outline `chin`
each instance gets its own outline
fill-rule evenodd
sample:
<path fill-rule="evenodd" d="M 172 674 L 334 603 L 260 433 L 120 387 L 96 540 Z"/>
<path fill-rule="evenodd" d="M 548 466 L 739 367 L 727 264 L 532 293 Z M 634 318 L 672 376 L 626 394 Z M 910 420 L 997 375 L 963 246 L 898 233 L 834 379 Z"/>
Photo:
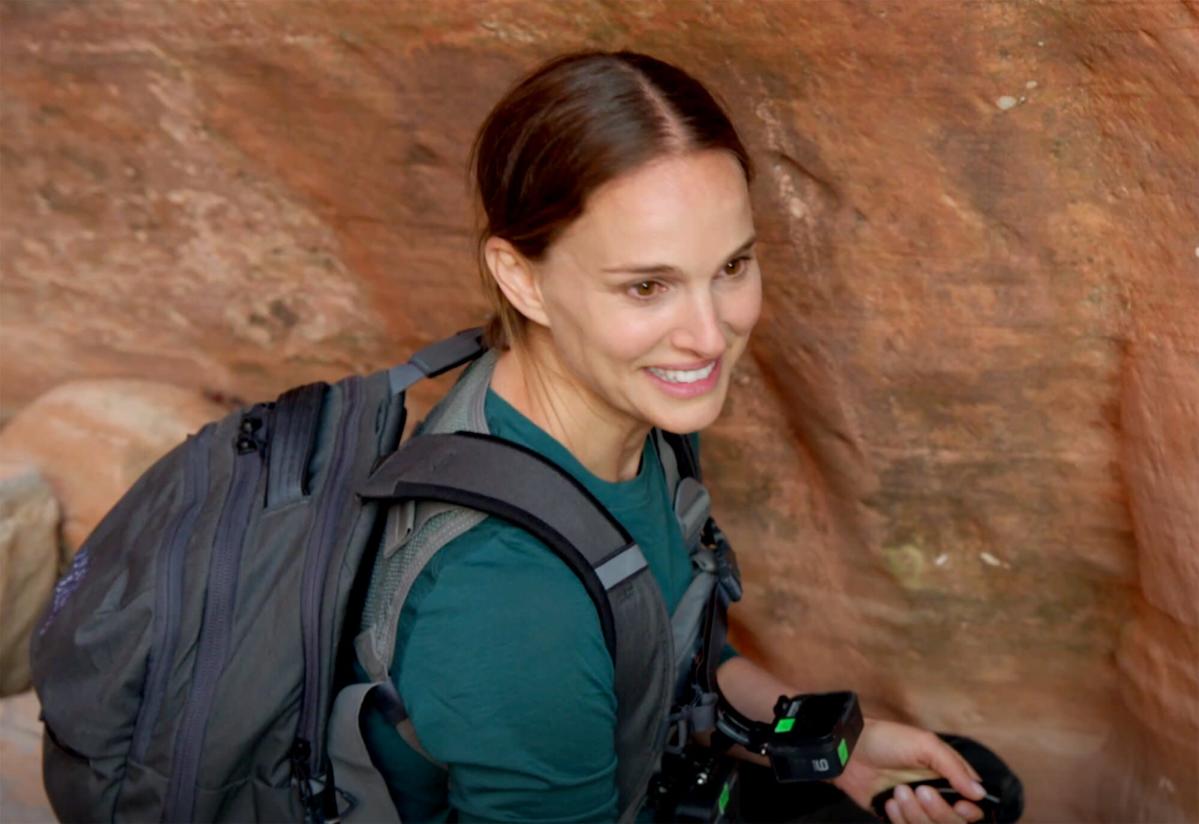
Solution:
<path fill-rule="evenodd" d="M 692 409 L 680 409 L 664 410 L 659 414 L 655 415 L 651 421 L 652 425 L 662 430 L 679 434 L 687 434 L 700 431 L 706 428 L 717 420 L 723 407 L 723 393 L 719 399 L 705 399 L 703 403 L 696 403 Z"/>

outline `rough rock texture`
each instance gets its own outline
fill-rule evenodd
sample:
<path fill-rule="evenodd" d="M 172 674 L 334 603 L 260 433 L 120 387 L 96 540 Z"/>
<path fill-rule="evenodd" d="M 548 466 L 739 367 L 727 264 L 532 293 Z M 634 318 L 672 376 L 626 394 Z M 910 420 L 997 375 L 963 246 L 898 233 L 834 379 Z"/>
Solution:
<path fill-rule="evenodd" d="M 46 389 L 70 378 L 122 374 L 186 384 L 219 399 L 263 397 L 293 383 L 381 365 L 437 334 L 479 320 L 463 165 L 473 131 L 504 86 L 538 59 L 571 47 L 635 47 L 687 65 L 727 100 L 761 168 L 756 187 L 767 309 L 724 420 L 705 440 L 708 474 L 749 583 L 737 641 L 805 686 L 855 685 L 870 711 L 973 734 L 997 746 L 1027 779 L 1033 821 L 1181 821 L 1199 817 L 1198 617 L 1199 426 L 1199 9 L 1193 0 L 1122 2 L 816 2 L 300 3 L 53 3 L 4 1 L 0 197 L 4 272 L 2 414 L 8 417 Z"/>
<path fill-rule="evenodd" d="M 68 382 L 48 392 L 23 409 L 0 432 L 0 457 L 29 461 L 40 469 L 62 506 L 62 540 L 69 558 L 116 500 L 157 459 L 205 423 L 225 413 L 225 408 L 190 389 L 129 378 Z"/>
<path fill-rule="evenodd" d="M 31 691 L 17 696 L 0 699 L 0 810 L 6 824 L 43 824 L 55 820 L 41 782 L 41 751 L 43 726 L 39 719 L 39 706 L 36 695 Z"/>
<path fill-rule="evenodd" d="M 51 593 L 61 567 L 58 530 L 59 524 L 59 506 L 48 484 L 32 465 L 0 459 L 0 615 L 4 616 L 0 628 L 0 697 L 14 694 L 30 688 L 29 639 L 34 625 Z"/>

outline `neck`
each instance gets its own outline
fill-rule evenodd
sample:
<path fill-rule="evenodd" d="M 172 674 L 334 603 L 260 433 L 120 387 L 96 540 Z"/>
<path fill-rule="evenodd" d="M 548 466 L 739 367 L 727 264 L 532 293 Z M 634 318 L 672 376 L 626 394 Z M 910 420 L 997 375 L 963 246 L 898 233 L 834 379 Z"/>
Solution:
<path fill-rule="evenodd" d="M 566 447 L 587 470 L 601 479 L 612 482 L 629 480 L 637 475 L 645 439 L 652 427 L 619 414 L 574 378 L 558 357 L 551 343 L 530 336 L 528 340 L 500 354 L 492 377 L 491 388 L 515 408 Z"/>

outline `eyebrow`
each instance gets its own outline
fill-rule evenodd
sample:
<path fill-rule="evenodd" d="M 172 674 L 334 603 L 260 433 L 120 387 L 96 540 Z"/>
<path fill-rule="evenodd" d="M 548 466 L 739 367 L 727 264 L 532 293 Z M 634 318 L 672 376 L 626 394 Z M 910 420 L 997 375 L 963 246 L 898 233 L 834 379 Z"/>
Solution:
<path fill-rule="evenodd" d="M 644 265 L 624 264 L 616 266 L 602 268 L 602 272 L 635 274 L 642 275 L 655 275 L 679 273 L 678 267 L 666 264 L 654 264 Z M 756 243 L 756 235 L 753 235 L 732 252 L 725 256 L 725 260 L 733 258 L 749 250 Z"/>

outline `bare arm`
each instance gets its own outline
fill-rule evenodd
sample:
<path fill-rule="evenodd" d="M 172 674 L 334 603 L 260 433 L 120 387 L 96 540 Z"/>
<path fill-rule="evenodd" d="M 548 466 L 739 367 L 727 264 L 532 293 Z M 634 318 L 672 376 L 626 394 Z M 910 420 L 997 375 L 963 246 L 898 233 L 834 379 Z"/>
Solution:
<path fill-rule="evenodd" d="M 978 776 L 959 754 L 932 733 L 892 722 L 866 718 L 866 724 L 854 754 L 844 773 L 832 782 L 865 808 L 875 793 L 900 783 L 940 776 L 948 777 L 954 786 L 967 797 L 980 798 L 984 790 L 975 783 Z M 738 656 L 725 662 L 717 671 L 717 679 L 723 696 L 740 712 L 751 719 L 768 722 L 773 719 L 773 707 L 780 695 L 792 695 L 802 692 L 745 658 Z M 917 796 L 905 787 L 888 804 L 888 814 L 893 824 L 911 824 L 928 821 L 955 824 L 980 819 L 982 811 L 965 800 L 951 808 L 937 793 Z M 738 746 L 729 751 L 738 757 L 765 765 L 768 760 Z"/>

